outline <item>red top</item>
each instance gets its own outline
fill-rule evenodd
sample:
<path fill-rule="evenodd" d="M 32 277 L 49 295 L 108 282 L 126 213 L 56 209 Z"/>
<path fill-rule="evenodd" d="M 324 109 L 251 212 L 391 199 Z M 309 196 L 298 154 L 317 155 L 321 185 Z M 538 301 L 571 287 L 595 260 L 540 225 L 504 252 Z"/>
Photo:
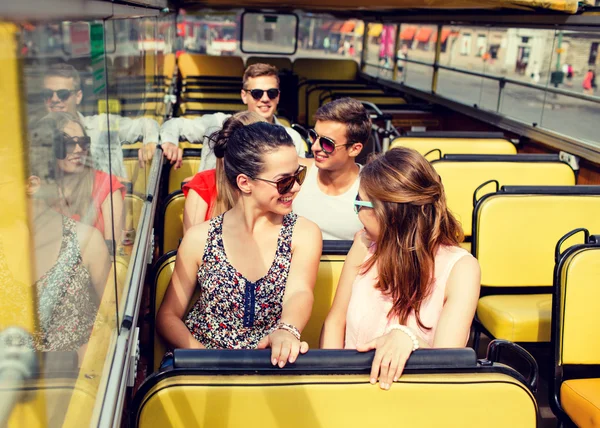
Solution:
<path fill-rule="evenodd" d="M 126 189 L 124 185 L 119 181 L 115 175 L 110 175 L 102 171 L 96 170 L 95 172 L 92 193 L 93 200 L 92 203 L 96 213 L 96 220 L 93 226 L 101 232 L 103 236 L 105 231 L 104 226 L 104 219 L 101 206 L 111 193 L 120 190 L 123 198 L 125 197 Z M 77 214 L 72 216 L 73 220 L 80 221 L 80 216 Z"/>
<path fill-rule="evenodd" d="M 205 218 L 205 220 L 211 219 L 209 218 L 216 200 L 217 195 L 216 176 L 216 169 L 209 169 L 196 174 L 192 180 L 185 184 L 182 188 L 183 193 L 187 198 L 189 190 L 194 190 L 206 203 L 208 207 Z"/>

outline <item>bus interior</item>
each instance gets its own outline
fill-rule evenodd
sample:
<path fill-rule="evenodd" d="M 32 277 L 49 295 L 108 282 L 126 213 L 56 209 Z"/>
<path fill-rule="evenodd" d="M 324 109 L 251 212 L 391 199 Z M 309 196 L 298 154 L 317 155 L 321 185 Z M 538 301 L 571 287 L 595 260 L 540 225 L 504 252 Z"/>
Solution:
<path fill-rule="evenodd" d="M 600 2 L 575 0 L 34 0 L 0 5 L 0 86 L 4 102 L 0 119 L 6 138 L 0 147 L 0 427 L 365 427 L 370 426 L 600 427 L 600 97 L 594 79 L 600 67 Z M 247 109 L 240 98 L 244 68 L 255 63 L 273 64 L 279 71 L 281 98 L 277 118 L 306 139 L 306 155 L 311 156 L 307 130 L 315 125 L 314 113 L 323 104 L 349 96 L 362 102 L 373 119 L 371 138 L 357 161 L 365 164 L 369 154 L 409 146 L 425 156 L 442 179 L 450 210 L 458 218 L 466 236 L 461 246 L 478 259 L 481 269 L 481 296 L 466 349 L 419 349 L 408 360 L 403 376 L 387 392 L 369 386 L 368 374 L 374 354 L 346 350 L 319 350 L 319 333 L 332 303 L 343 264 L 352 241 L 324 241 L 311 319 L 302 334 L 311 347 L 298 361 L 280 370 L 269 363 L 269 350 L 175 350 L 171 367 L 159 367 L 167 347 L 155 329 L 155 318 L 172 276 L 178 247 L 183 236 L 183 181 L 199 172 L 203 141 L 178 141 L 184 159 L 177 170 L 164 158 L 158 128 L 173 117 L 195 118 L 219 112 L 230 114 Z M 68 138 L 91 138 L 90 163 L 112 177 L 94 195 L 104 192 L 103 200 L 91 204 L 104 211 L 104 224 L 82 237 L 83 230 L 62 221 L 63 233 L 54 206 L 39 195 L 50 195 L 58 182 L 61 196 L 71 183 L 58 179 L 50 160 L 59 157 L 31 125 L 50 112 L 77 111 L 83 135 Z M 97 295 L 70 307 L 60 303 L 69 290 L 71 261 L 88 266 Z M 76 330 L 84 318 L 91 333 L 78 343 L 76 352 L 44 343 L 37 348 L 41 331 Z M 65 64 L 78 71 L 72 87 L 63 93 L 48 83 L 64 77 Z M 91 203 L 71 194 L 70 210 Z M 80 254 L 70 247 L 64 231 L 79 241 Z M 49 292 L 53 276 L 67 291 Z M 31 181 L 31 177 L 45 174 L 47 180 Z"/>

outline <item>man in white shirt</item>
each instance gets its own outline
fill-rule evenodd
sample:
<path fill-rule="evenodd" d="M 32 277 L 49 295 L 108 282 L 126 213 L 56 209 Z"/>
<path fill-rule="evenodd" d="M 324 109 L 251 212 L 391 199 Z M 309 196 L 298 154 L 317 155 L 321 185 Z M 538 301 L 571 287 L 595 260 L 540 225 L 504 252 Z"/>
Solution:
<path fill-rule="evenodd" d="M 150 118 L 145 117 L 133 119 L 112 114 L 102 114 L 90 116 L 83 116 L 77 109 L 83 98 L 79 73 L 73 66 L 63 63 L 59 63 L 51 66 L 46 70 L 43 82 L 42 96 L 47 112 L 66 112 L 78 118 L 83 125 L 86 133 L 91 138 L 91 145 L 90 150 L 95 169 L 112 174 L 120 178 L 129 179 L 124 165 L 122 144 L 133 144 L 142 136 L 144 144 L 158 142 L 159 132 L 159 126 L 157 122 Z M 143 155 L 141 148 L 138 155 L 141 161 Z"/>
<path fill-rule="evenodd" d="M 207 140 L 215 132 L 221 129 L 224 121 L 231 116 L 230 114 L 216 113 L 192 119 L 184 118 L 174 118 L 167 121 L 163 124 L 160 131 L 161 143 L 165 156 L 172 161 L 177 154 L 175 151 L 178 146 L 181 137 L 191 142 L 204 142 L 202 149 L 200 171 L 215 168 L 216 158 L 211 146 Z M 280 98 L 278 69 L 270 64 L 251 64 L 245 71 L 242 82 L 241 97 L 248 110 L 257 113 L 267 121 L 281 126 L 275 115 Z M 300 157 L 305 157 L 305 143 L 301 136 L 291 128 L 284 127 L 292 139 Z"/>
<path fill-rule="evenodd" d="M 356 233 L 363 228 L 354 209 L 354 202 L 358 193 L 360 165 L 356 163 L 356 159 L 369 139 L 371 131 L 371 120 L 367 111 L 360 102 L 351 98 L 343 98 L 321 106 L 315 114 L 316 123 L 314 128 L 309 131 L 314 159 L 303 159 L 299 161 L 308 167 L 307 175 L 300 191 L 293 202 L 293 212 L 314 222 L 321 228 L 324 240 L 353 240 Z"/>

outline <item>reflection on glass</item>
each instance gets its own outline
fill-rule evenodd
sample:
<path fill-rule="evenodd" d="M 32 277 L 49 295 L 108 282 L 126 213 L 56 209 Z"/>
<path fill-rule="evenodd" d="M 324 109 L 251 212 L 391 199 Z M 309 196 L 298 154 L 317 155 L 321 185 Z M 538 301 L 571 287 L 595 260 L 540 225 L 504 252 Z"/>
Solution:
<path fill-rule="evenodd" d="M 102 234 L 96 225 L 90 226 L 98 220 L 88 218 L 86 223 L 75 221 L 72 217 L 81 217 L 80 213 L 90 215 L 87 209 L 92 201 L 91 186 L 94 178 L 85 165 L 86 155 L 89 142 L 77 120 L 66 113 L 52 113 L 31 126 L 29 154 L 31 174 L 27 183 L 27 193 L 30 197 L 35 258 L 35 285 L 38 303 L 39 332 L 35 340 L 36 348 L 42 351 L 77 351 L 81 362 L 84 348 L 89 339 L 110 268 L 110 256 Z M 72 186 L 78 182 L 88 184 L 90 193 L 86 194 L 84 187 Z M 60 212 L 69 209 L 71 217 Z M 69 180 L 69 174 L 77 178 Z"/>
<path fill-rule="evenodd" d="M 437 93 L 447 98 L 459 101 L 470 106 L 481 103 L 480 102 L 483 78 L 459 73 L 457 72 L 440 69 L 439 73 L 438 82 Z"/>

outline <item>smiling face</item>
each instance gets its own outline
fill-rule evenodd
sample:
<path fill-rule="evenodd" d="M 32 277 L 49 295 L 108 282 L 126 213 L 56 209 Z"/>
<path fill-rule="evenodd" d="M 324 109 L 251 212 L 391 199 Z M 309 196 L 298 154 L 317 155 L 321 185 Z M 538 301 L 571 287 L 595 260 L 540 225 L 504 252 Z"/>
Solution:
<path fill-rule="evenodd" d="M 66 158 L 57 160 L 58 168 L 67 174 L 74 174 L 82 172 L 85 168 L 85 164 L 88 153 L 87 148 L 82 147 L 78 144 L 75 144 L 72 152 L 67 152 Z M 84 137 L 84 133 L 82 128 L 77 122 L 68 122 L 63 131 L 63 133 L 70 137 Z"/>
<path fill-rule="evenodd" d="M 259 180 L 249 180 L 249 186 L 252 196 L 260 207 L 267 211 L 280 215 L 284 215 L 289 214 L 292 210 L 292 201 L 300 190 L 300 186 L 296 181 L 290 190 L 284 194 L 279 194 L 276 183 Z M 263 169 L 257 178 L 275 182 L 290 175 L 294 175 L 300 167 L 297 154 L 293 146 L 282 146 L 281 148 L 263 155 Z"/>
<path fill-rule="evenodd" d="M 278 79 L 273 75 L 267 76 L 251 77 L 247 79 L 244 89 L 241 92 L 241 96 L 244 103 L 248 106 L 248 110 L 258 114 L 272 124 L 275 112 L 276 112 L 280 97 L 279 95 L 275 98 L 271 100 L 267 94 L 267 90 L 272 89 L 279 89 Z M 249 91 L 254 89 L 260 89 L 264 91 L 261 98 L 257 100 L 253 98 Z"/>
<path fill-rule="evenodd" d="M 350 145 L 346 145 L 350 143 L 347 139 L 347 125 L 339 122 L 329 121 L 317 121 L 314 129 L 319 136 L 327 137 L 333 141 L 336 146 L 334 151 L 330 154 L 325 153 L 321 147 L 320 140 L 316 139 L 313 143 L 311 149 L 314 154 L 315 164 L 319 169 L 333 171 L 343 169 L 346 165 L 355 163 L 355 159 L 362 149 L 362 144 L 358 143 Z"/>
<path fill-rule="evenodd" d="M 52 96 L 48 97 L 44 94 L 44 100 L 46 108 L 48 112 L 67 112 L 73 115 L 77 115 L 77 107 L 80 103 L 82 99 L 82 92 L 80 89 L 76 90 L 73 78 L 54 76 L 49 76 L 44 79 L 44 90 L 48 92 L 48 96 L 52 90 Z M 65 91 L 69 91 L 68 93 L 68 97 L 59 97 L 59 93 L 67 94 Z"/>

